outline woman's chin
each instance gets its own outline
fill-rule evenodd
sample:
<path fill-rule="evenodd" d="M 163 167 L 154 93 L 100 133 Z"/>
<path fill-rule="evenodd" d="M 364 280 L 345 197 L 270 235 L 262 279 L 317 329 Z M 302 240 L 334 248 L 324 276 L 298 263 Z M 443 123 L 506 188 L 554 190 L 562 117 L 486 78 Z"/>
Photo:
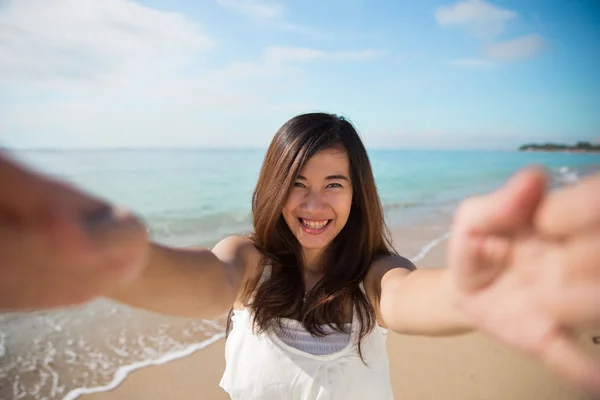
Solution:
<path fill-rule="evenodd" d="M 299 238 L 298 239 L 302 247 L 307 250 L 315 251 L 324 249 L 332 240 L 328 238 L 308 238 L 304 236 Z"/>

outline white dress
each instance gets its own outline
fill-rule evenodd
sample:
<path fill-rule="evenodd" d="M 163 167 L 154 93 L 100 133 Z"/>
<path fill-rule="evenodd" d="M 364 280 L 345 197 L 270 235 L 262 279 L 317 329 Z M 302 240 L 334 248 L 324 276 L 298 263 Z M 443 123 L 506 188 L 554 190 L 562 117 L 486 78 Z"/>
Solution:
<path fill-rule="evenodd" d="M 361 342 L 361 347 L 364 363 L 358 354 L 357 343 L 360 327 L 354 309 L 349 341 L 341 350 L 328 354 L 313 354 L 288 345 L 273 331 L 255 333 L 252 329 L 252 317 L 248 309 L 234 310 L 232 318 L 232 329 L 227 339 L 225 351 L 226 367 L 220 386 L 235 400 L 386 400 L 393 399 L 389 373 L 389 364 L 386 346 L 387 330 L 377 325 Z M 298 321 L 286 319 L 283 325 L 297 330 L 302 326 Z"/>

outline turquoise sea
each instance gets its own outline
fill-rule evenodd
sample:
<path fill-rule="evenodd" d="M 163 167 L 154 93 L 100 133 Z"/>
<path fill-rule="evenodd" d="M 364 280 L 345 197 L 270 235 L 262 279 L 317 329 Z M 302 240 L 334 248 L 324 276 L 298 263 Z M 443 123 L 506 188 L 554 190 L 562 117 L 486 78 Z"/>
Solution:
<path fill-rule="evenodd" d="M 22 159 L 42 170 L 69 181 L 93 193 L 132 209 L 145 219 L 155 239 L 163 242 L 180 245 L 211 243 L 225 235 L 250 229 L 250 212 L 251 196 L 265 151 L 261 149 L 251 150 L 224 150 L 190 149 L 180 150 L 22 151 L 16 154 Z M 529 152 L 371 150 L 370 156 L 380 195 L 391 224 L 403 222 L 393 210 L 411 208 L 437 208 L 452 205 L 469 195 L 490 190 L 498 186 L 519 168 L 533 164 L 547 166 L 557 182 L 573 180 L 600 165 L 600 154 L 537 153 Z"/>
<path fill-rule="evenodd" d="M 131 370 L 187 355 L 222 337 L 224 320 L 191 320 L 161 316 L 121 306 L 106 300 L 99 300 L 77 308 L 48 312 L 0 314 L 0 399 L 73 399 L 84 393 L 106 390 L 119 384 Z M 145 220 L 152 238 L 163 243 L 181 246 L 202 244 L 208 246 L 228 234 L 248 232 L 251 228 L 250 200 L 265 150 L 162 149 L 158 150 L 33 150 L 15 152 L 16 156 L 33 167 L 71 182 L 88 191 L 134 210 Z M 583 176 L 600 170 L 600 154 L 475 151 L 370 150 L 370 157 L 389 226 L 420 234 L 399 244 L 398 248 L 406 256 L 415 260 L 421 257 L 441 238 L 447 237 L 451 213 L 462 198 L 496 188 L 518 169 L 533 164 L 546 166 L 551 174 L 553 187 L 575 182 Z"/>

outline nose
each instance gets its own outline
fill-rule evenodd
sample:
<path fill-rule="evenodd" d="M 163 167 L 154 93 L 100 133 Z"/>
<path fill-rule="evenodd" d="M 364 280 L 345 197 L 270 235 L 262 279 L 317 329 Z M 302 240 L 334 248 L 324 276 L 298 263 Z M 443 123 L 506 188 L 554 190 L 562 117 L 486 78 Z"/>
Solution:
<path fill-rule="evenodd" d="M 325 207 L 325 203 L 322 198 L 321 193 L 312 190 L 307 193 L 303 206 L 304 210 L 308 212 L 318 212 L 322 211 Z"/>

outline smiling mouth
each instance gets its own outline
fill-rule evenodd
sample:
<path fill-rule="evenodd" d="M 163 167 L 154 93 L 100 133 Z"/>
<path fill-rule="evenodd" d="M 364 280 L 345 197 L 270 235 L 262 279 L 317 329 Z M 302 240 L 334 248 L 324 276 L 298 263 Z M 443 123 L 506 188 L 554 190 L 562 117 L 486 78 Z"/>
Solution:
<path fill-rule="evenodd" d="M 328 226 L 328 225 L 332 220 L 328 219 L 320 220 L 309 220 L 301 218 L 297 218 L 303 227 L 312 230 L 321 230 Z"/>

